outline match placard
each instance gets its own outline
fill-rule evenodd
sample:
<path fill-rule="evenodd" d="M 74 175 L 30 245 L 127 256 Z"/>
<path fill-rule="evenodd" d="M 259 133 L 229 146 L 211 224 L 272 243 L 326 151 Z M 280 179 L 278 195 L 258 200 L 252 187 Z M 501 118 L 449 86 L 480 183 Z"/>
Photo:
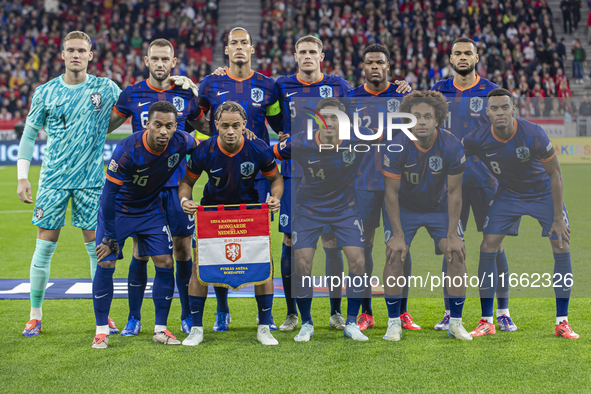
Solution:
<path fill-rule="evenodd" d="M 257 285 L 265 283 L 272 278 L 273 271 L 271 253 L 269 212 L 267 204 L 242 204 L 234 206 L 225 206 L 221 205 L 209 207 L 199 206 L 195 216 L 197 246 L 194 250 L 198 278 L 201 284 L 225 287 L 233 290 L 237 290 L 250 285 Z M 239 209 L 226 209 L 234 207 Z"/>

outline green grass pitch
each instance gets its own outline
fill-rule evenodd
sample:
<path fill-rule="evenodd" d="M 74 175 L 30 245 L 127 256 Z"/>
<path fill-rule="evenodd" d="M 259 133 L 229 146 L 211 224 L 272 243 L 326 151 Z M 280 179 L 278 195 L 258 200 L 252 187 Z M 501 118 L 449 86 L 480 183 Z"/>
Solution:
<path fill-rule="evenodd" d="M 591 278 L 588 267 L 591 256 L 591 211 L 588 207 L 591 190 L 591 168 L 583 165 L 563 165 L 565 203 L 569 210 L 572 242 L 571 251 L 575 282 L 568 320 L 581 336 L 580 340 L 567 340 L 553 336 L 555 309 L 552 298 L 526 298 L 534 294 L 552 297 L 552 292 L 516 288 L 511 290 L 511 315 L 520 329 L 513 333 L 502 332 L 468 342 L 448 339 L 446 333 L 431 329 L 442 317 L 441 291 L 412 291 L 408 309 L 423 330 L 415 332 L 405 331 L 401 342 L 391 343 L 380 339 L 386 330 L 387 316 L 384 300 L 378 298 L 373 301 L 376 327 L 368 331 L 369 343 L 357 343 L 343 339 L 342 333 L 328 328 L 329 304 L 327 299 L 315 299 L 313 305 L 316 336 L 310 343 L 294 343 L 295 333 L 274 332 L 280 346 L 264 347 L 256 341 L 256 303 L 254 299 L 230 299 L 232 321 L 229 333 L 215 333 L 211 329 L 214 321 L 215 300 L 207 301 L 204 319 L 205 341 L 197 348 L 167 347 L 151 343 L 153 304 L 150 299 L 144 302 L 143 332 L 135 338 L 112 336 L 109 349 L 101 351 L 90 348 L 94 332 L 94 316 L 91 300 L 48 300 L 44 302 L 44 330 L 38 338 L 24 338 L 21 334 L 29 313 L 29 301 L 0 300 L 0 392 L 11 393 L 34 392 L 140 392 L 163 393 L 188 392 L 398 392 L 588 392 L 591 385 Z M 0 278 L 28 278 L 37 229 L 31 224 L 32 207 L 20 203 L 16 196 L 16 167 L 0 167 Z M 504 243 L 511 273 L 551 272 L 553 261 L 549 242 L 540 236 L 540 228 L 536 221 L 528 217 L 522 220 L 519 237 L 506 239 Z M 51 278 L 88 278 L 89 266 L 81 232 L 68 224 L 62 231 L 51 269 Z M 433 254 L 433 243 L 425 231 L 421 229 L 412 245 L 414 275 L 440 272 L 441 259 Z M 478 249 L 481 238 L 471 221 L 466 235 L 468 274 L 477 273 Z M 472 291 L 464 309 L 464 322 L 469 331 L 475 327 L 481 314 L 476 291 Z M 383 233 L 378 228 L 374 248 L 375 272 L 380 273 L 384 263 Z M 127 316 L 127 300 L 115 299 L 110 313 L 121 329 Z M 168 327 L 182 340 L 186 336 L 179 329 L 180 303 L 174 300 Z M 277 265 L 274 275 L 279 276 L 281 237 L 273 222 L 273 255 Z M 280 325 L 286 313 L 284 299 L 274 299 L 274 320 Z M 125 247 L 126 260 L 119 262 L 115 277 L 126 277 L 130 246 Z M 316 257 L 315 274 L 322 275 L 324 255 L 320 247 Z M 39 166 L 31 168 L 30 180 L 38 180 Z M 195 198 L 200 197 L 203 182 L 195 188 Z"/>

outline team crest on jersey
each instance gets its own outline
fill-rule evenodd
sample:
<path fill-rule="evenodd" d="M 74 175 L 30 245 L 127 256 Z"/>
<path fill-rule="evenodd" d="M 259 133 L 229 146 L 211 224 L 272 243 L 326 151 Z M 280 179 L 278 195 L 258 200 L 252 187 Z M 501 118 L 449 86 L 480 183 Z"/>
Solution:
<path fill-rule="evenodd" d="M 45 211 L 41 208 L 36 208 L 35 212 L 35 216 L 38 220 L 43 218 L 44 212 Z"/>
<path fill-rule="evenodd" d="M 319 87 L 320 97 L 325 98 L 329 97 L 333 97 L 333 89 L 331 86 L 325 85 L 323 85 Z"/>
<path fill-rule="evenodd" d="M 259 88 L 252 88 L 251 91 L 251 98 L 254 102 L 259 103 L 263 101 L 264 97 L 264 91 Z"/>
<path fill-rule="evenodd" d="M 294 246 L 297 242 L 297 232 L 293 231 L 292 234 L 292 243 Z"/>
<path fill-rule="evenodd" d="M 521 147 L 516 148 L 516 153 L 518 158 L 523 162 L 527 161 L 530 157 L 530 152 L 528 147 L 523 146 Z"/>
<path fill-rule="evenodd" d="M 347 165 L 352 163 L 355 160 L 356 156 L 354 151 L 343 151 L 342 154 L 343 162 L 347 164 Z"/>
<path fill-rule="evenodd" d="M 287 226 L 289 222 L 289 218 L 288 215 L 284 214 L 283 213 L 280 217 L 280 225 L 283 227 Z"/>
<path fill-rule="evenodd" d="M 91 104 L 96 107 L 100 107 L 102 104 L 102 95 L 99 93 L 97 92 L 90 94 Z"/>
<path fill-rule="evenodd" d="M 479 97 L 474 97 L 470 99 L 470 110 L 473 112 L 480 112 L 483 108 L 483 99 Z"/>
<path fill-rule="evenodd" d="M 231 261 L 235 262 L 241 258 L 241 247 L 239 243 L 228 243 L 230 244 L 226 244 L 226 258 Z"/>
<path fill-rule="evenodd" d="M 441 170 L 443 166 L 443 162 L 441 157 L 437 156 L 433 156 L 429 158 L 429 167 L 435 172 L 437 172 Z"/>
<path fill-rule="evenodd" d="M 245 176 L 243 177 L 248 177 L 252 175 L 254 173 L 255 169 L 255 167 L 253 163 L 251 162 L 245 162 L 241 164 L 240 169 L 241 175 Z"/>
<path fill-rule="evenodd" d="M 184 110 L 185 106 L 184 99 L 180 97 L 173 97 L 173 104 L 177 110 L 178 112 L 182 112 Z"/>
<path fill-rule="evenodd" d="M 174 154 L 168 158 L 168 167 L 171 168 L 175 166 L 178 163 L 179 159 L 179 155 L 180 154 L 176 153 Z"/>
<path fill-rule="evenodd" d="M 285 141 L 281 142 L 279 146 L 280 150 L 282 150 L 286 147 L 287 141 L 286 139 Z"/>
<path fill-rule="evenodd" d="M 396 99 L 391 99 L 387 101 L 387 104 L 388 112 L 398 112 L 400 104 L 400 101 Z"/>

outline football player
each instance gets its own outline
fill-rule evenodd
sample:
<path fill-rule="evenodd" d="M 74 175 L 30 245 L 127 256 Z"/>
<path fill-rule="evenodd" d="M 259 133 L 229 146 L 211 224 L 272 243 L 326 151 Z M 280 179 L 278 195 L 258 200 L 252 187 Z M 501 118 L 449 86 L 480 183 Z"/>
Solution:
<path fill-rule="evenodd" d="M 298 67 L 298 73 L 281 77 L 277 79 L 283 116 L 283 130 L 285 134 L 291 134 L 292 130 L 298 132 L 305 129 L 308 117 L 298 114 L 298 108 L 307 107 L 314 108 L 320 99 L 331 97 L 344 97 L 351 89 L 350 84 L 339 76 L 326 75 L 321 72 L 320 65 L 324 58 L 322 41 L 316 37 L 309 35 L 301 38 L 296 42 L 294 54 Z M 302 170 L 297 163 L 286 161 L 282 165 L 282 174 L 286 180 L 286 191 L 283 197 L 280 220 L 280 232 L 284 233 L 282 256 L 282 276 L 288 307 L 288 317 L 280 329 L 290 331 L 296 328 L 298 323 L 295 302 L 291 297 L 286 295 L 291 292 L 291 279 L 292 274 L 291 259 L 292 250 L 291 231 L 291 194 L 287 189 L 297 189 L 302 177 Z M 325 272 L 327 276 L 341 275 L 343 268 L 342 255 L 336 244 L 336 237 L 327 230 L 321 237 L 326 256 Z M 345 321 L 341 314 L 341 289 L 333 289 L 329 292 L 331 307 L 329 326 L 341 330 L 345 329 Z M 396 81 L 394 89 L 397 93 L 404 93 L 411 90 L 405 81 Z M 370 305 L 365 305 L 363 311 L 370 309 Z M 296 105 L 297 99 L 301 105 Z"/>
<path fill-rule="evenodd" d="M 367 337 L 359 330 L 356 321 L 367 284 L 363 277 L 365 267 L 363 247 L 365 242 L 363 223 L 358 213 L 357 195 L 353 184 L 363 157 L 354 150 L 354 144 L 361 140 L 354 134 L 350 140 L 340 140 L 340 128 L 337 116 L 333 114 L 323 116 L 323 123 L 310 140 L 306 130 L 293 135 L 290 145 L 296 147 L 298 154 L 292 156 L 292 161 L 296 161 L 302 168 L 302 180 L 297 191 L 292 228 L 292 238 L 295 255 L 295 264 L 293 276 L 294 291 L 298 308 L 302 318 L 302 327 L 294 339 L 298 342 L 306 342 L 314 337 L 314 326 L 311 314 L 313 289 L 310 278 L 317 241 L 322 233 L 328 231 L 335 235 L 338 243 L 347 257 L 349 268 L 349 275 L 346 280 L 348 302 L 344 333 L 345 338 L 350 338 L 356 341 L 368 341 Z M 325 110 L 337 110 L 345 112 L 345 107 L 338 98 L 329 97 L 319 101 L 315 110 L 317 114 Z M 370 130 L 361 127 L 361 132 L 367 135 L 372 134 Z M 337 278 L 343 278 L 343 271 L 337 273 Z M 342 285 L 337 286 L 340 292 Z M 335 277 L 331 277 L 331 285 Z"/>
<path fill-rule="evenodd" d="M 298 73 L 277 78 L 283 119 L 283 133 L 287 135 L 291 134 L 293 129 L 296 133 L 305 129 L 307 117 L 297 113 L 296 99 L 306 97 L 306 106 L 314 108 L 319 100 L 330 97 L 343 97 L 351 88 L 348 82 L 338 76 L 326 75 L 321 72 L 320 64 L 324 58 L 322 41 L 313 36 L 306 36 L 299 39 L 295 45 L 294 55 L 298 66 Z M 280 216 L 280 232 L 284 233 L 281 270 L 288 311 L 286 321 L 280 326 L 280 330 L 291 331 L 298 327 L 298 318 L 295 300 L 292 296 L 292 246 L 291 235 L 293 218 L 291 216 L 292 211 L 291 196 L 292 190 L 297 190 L 301 181 L 301 169 L 298 164 L 285 161 L 282 165 L 281 172 L 287 186 L 284 194 Z M 340 276 L 343 270 L 343 261 L 341 251 L 337 248 L 335 236 L 327 231 L 321 237 L 326 256 L 325 272 L 327 276 Z M 330 313 L 329 326 L 342 331 L 345 327 L 345 321 L 341 314 L 341 288 L 330 290 Z"/>
<path fill-rule="evenodd" d="M 209 112 L 214 115 L 220 106 L 227 101 L 233 101 L 241 104 L 247 114 L 247 128 L 253 131 L 258 138 L 269 144 L 269 136 L 265 121 L 275 130 L 281 130 L 281 118 L 277 87 L 274 80 L 252 70 L 251 65 L 251 57 L 254 53 L 254 48 L 250 34 L 244 28 L 238 27 L 230 31 L 224 53 L 229 56 L 229 68 L 220 73 L 207 76 L 199 85 L 199 104 L 203 113 Z M 228 303 L 228 288 L 215 287 L 218 304 L 214 331 L 224 331 L 228 330 L 231 318 Z M 265 203 L 270 193 L 270 184 L 262 174 L 257 173 L 255 185 L 261 203 Z M 210 126 L 214 136 L 219 135 L 213 117 Z M 276 329 L 275 322 L 271 322 L 272 329 Z"/>
<path fill-rule="evenodd" d="M 67 34 L 63 42 L 64 47 L 61 56 L 65 63 L 65 73 L 47 83 L 36 88 L 20 144 L 17 163 L 18 181 L 17 195 L 21 201 L 27 204 L 33 203 L 28 175 L 37 135 L 42 127 L 48 136 L 39 182 L 32 223 L 38 227 L 36 245 L 30 267 L 31 301 L 30 319 L 26 324 L 23 335 L 29 337 L 38 336 L 42 329 L 42 306 L 49 277 L 51 260 L 57 245 L 61 229 L 65 224 L 68 201 L 72 200 L 72 225 L 82 229 L 85 246 L 89 256 L 91 279 L 95 275 L 97 260 L 95 248 L 95 232 L 101 191 L 104 184 L 103 153 L 109 121 L 109 114 L 119 95 L 120 89 L 109 78 L 99 78 L 87 74 L 87 67 L 93 56 L 90 38 L 85 32 L 74 31 Z M 107 317 L 112 333 L 118 332 L 114 322 Z"/>
<path fill-rule="evenodd" d="M 172 254 L 172 238 L 162 200 L 161 193 L 172 174 L 177 170 L 183 158 L 197 147 L 198 142 L 188 134 L 177 129 L 178 108 L 166 101 L 160 101 L 150 107 L 146 124 L 147 130 L 142 133 L 135 133 L 123 140 L 116 148 L 107 170 L 107 181 L 103 190 L 98 218 L 96 247 L 98 260 L 97 272 L 93 282 L 93 299 L 96 321 L 96 333 L 92 348 L 107 348 L 109 340 L 107 318 L 113 296 L 113 277 L 116 261 L 123 258 L 122 251 L 126 238 L 135 236 L 138 246 L 134 252 L 135 258 L 151 256 L 156 272 L 154 281 L 153 298 L 156 315 L 153 342 L 174 345 L 181 344 L 167 328 L 167 320 L 174 292 L 174 272 Z"/>
<path fill-rule="evenodd" d="M 498 86 L 475 73 L 475 67 L 479 60 L 476 43 L 469 38 L 463 37 L 453 41 L 450 57 L 450 61 L 455 73 L 454 77 L 440 81 L 433 86 L 431 90 L 441 92 L 446 98 L 449 105 L 449 111 L 444 127 L 455 135 L 460 140 L 476 127 L 488 121 L 486 117 L 486 100 L 487 94 Z M 468 221 L 471 206 L 478 231 L 482 232 L 485 217 L 497 188 L 497 180 L 477 158 L 473 156 L 467 160 L 462 189 L 462 212 L 460 218 L 465 232 Z M 497 289 L 497 321 L 502 330 L 509 331 L 518 330 L 511 318 L 508 307 L 509 301 L 509 286 L 505 283 L 505 287 Z M 496 263 L 499 274 L 508 277 L 508 265 L 504 250 L 501 243 L 498 251 Z M 443 319 L 435 326 L 435 330 L 447 330 L 449 322 L 449 301 L 444 287 L 445 312 Z M 446 260 L 443 259 L 443 271 L 445 271 Z M 492 320 L 492 315 L 488 317 Z"/>
<path fill-rule="evenodd" d="M 179 188 L 179 198 L 186 214 L 193 215 L 199 206 L 189 199 L 196 181 L 205 170 L 209 178 L 204 190 L 200 205 L 241 204 L 258 203 L 260 200 L 256 186 L 256 174 L 260 171 L 270 183 L 271 195 L 266 201 L 272 214 L 278 212 L 283 191 L 283 180 L 268 145 L 261 138 L 250 141 L 241 136 L 247 123 L 247 113 L 240 104 L 232 101 L 226 101 L 217 108 L 214 118 L 218 136 L 202 143 L 192 154 L 188 164 L 187 172 Z M 208 288 L 200 284 L 194 266 L 189 288 L 189 295 L 193 326 L 190 334 L 182 343 L 187 346 L 195 346 L 203 341 L 202 319 Z M 255 297 L 257 302 L 259 322 L 256 338 L 264 345 L 277 345 L 278 343 L 270 332 L 271 312 L 273 300 L 273 281 L 270 280 L 263 284 L 255 286 Z M 250 163 L 250 171 L 246 172 L 240 167 L 245 163 Z"/>
<path fill-rule="evenodd" d="M 366 83 L 348 92 L 346 96 L 353 98 L 350 104 L 358 115 L 361 126 L 372 128 L 379 127 L 379 115 L 397 111 L 404 94 L 397 92 L 400 88 L 395 84 L 388 81 L 388 75 L 390 67 L 390 53 L 382 44 L 371 44 L 363 51 L 363 69 L 366 79 Z M 371 277 L 373 270 L 373 260 L 372 253 L 375 231 L 380 225 L 380 215 L 383 209 L 384 193 L 384 178 L 381 172 L 382 166 L 382 155 L 378 154 L 373 150 L 363 154 L 363 160 L 355 184 L 359 201 L 359 213 L 364 224 L 365 236 L 365 260 L 366 274 Z M 375 325 L 371 303 L 372 289 L 368 287 L 364 296 L 362 306 L 362 312 L 357 323 L 361 331 L 371 328 Z M 408 286 L 405 286 L 401 304 L 401 320 L 403 329 L 420 330 L 420 326 L 415 323 L 406 308 L 406 302 L 408 298 Z M 410 276 L 411 258 L 409 253 L 405 260 L 405 276 Z M 384 211 L 384 221 L 388 220 Z M 385 117 L 382 125 L 386 125 Z"/>
<path fill-rule="evenodd" d="M 551 279 L 556 298 L 556 316 L 555 335 L 571 339 L 579 338 L 578 334 L 574 333 L 568 322 L 568 310 L 572 278 L 572 271 L 570 255 L 570 231 L 567 211 L 563 201 L 562 177 L 559 162 L 552 144 L 541 127 L 526 120 L 513 118 L 517 110 L 513 102 L 511 93 L 504 89 L 495 89 L 488 94 L 487 114 L 491 122 L 480 127 L 465 136 L 463 140 L 467 155 L 476 155 L 499 181 L 499 188 L 484 222 L 484 237 L 480 247 L 479 278 L 488 278 L 492 272 L 493 281 L 483 280 L 480 286 L 482 317 L 477 327 L 471 333 L 472 337 L 495 334 L 495 327 L 492 320 L 493 299 L 498 280 L 508 281 L 507 276 L 499 280 L 496 261 L 499 246 L 506 235 L 517 236 L 522 215 L 528 215 L 537 219 L 542 227 L 542 236 L 549 236 L 554 256 L 554 274 Z"/>
<path fill-rule="evenodd" d="M 456 285 L 454 279 L 466 276 L 465 257 L 466 253 L 459 222 L 462 200 L 462 177 L 466 161 L 461 142 L 452 134 L 442 128 L 449 108 L 440 92 L 415 92 L 405 97 L 398 111 L 413 114 L 418 121 L 411 131 L 418 140 L 414 141 L 402 132 L 396 135 L 391 143 L 401 145 L 400 151 L 390 151 L 384 155 L 383 168 L 386 195 L 385 203 L 389 219 L 384 225 L 387 260 L 384 269 L 384 297 L 387 305 L 389 320 L 385 340 L 398 341 L 402 338 L 401 315 L 401 302 L 403 286 L 407 285 L 404 274 L 404 261 L 418 228 L 425 227 L 434 241 L 436 255 L 444 254 L 447 261 L 446 274 L 452 281 L 443 281 L 449 292 L 451 313 L 448 335 L 463 340 L 473 339 L 463 327 L 461 318 L 466 295 L 466 283 L 462 281 L 460 286 Z"/>
<path fill-rule="evenodd" d="M 109 132 L 121 126 L 130 116 L 133 133 L 146 131 L 147 117 L 151 104 L 160 101 L 168 101 L 177 108 L 177 121 L 178 129 L 184 131 L 186 122 L 204 132 L 208 132 L 208 123 L 202 120 L 203 115 L 198 105 L 198 99 L 195 92 L 191 89 L 176 85 L 171 74 L 177 63 L 172 44 L 166 39 L 156 39 L 150 43 L 144 61 L 150 72 L 150 77 L 123 90 L 111 114 Z M 178 186 L 184 175 L 186 164 L 186 157 L 181 157 L 180 165 L 168 181 L 162 191 L 162 200 L 173 239 L 173 254 L 176 261 L 176 283 L 181 304 L 181 330 L 188 334 L 191 327 L 190 313 L 188 302 L 188 284 L 191 274 L 192 261 L 191 256 L 191 242 L 194 229 L 194 222 L 192 217 L 183 213 L 178 200 Z M 141 330 L 141 308 L 148 279 L 147 272 L 148 260 L 144 257 L 136 258 L 134 253 L 129 266 L 128 283 L 128 294 L 129 310 L 128 321 L 120 335 L 127 336 L 138 335 Z M 137 241 L 133 237 L 133 249 L 137 252 Z"/>

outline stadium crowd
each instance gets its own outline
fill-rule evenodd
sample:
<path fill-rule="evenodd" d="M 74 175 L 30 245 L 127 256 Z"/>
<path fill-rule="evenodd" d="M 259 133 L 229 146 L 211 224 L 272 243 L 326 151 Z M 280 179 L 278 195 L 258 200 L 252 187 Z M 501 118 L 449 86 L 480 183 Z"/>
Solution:
<path fill-rule="evenodd" d="M 31 104 L 31 99 L 34 89 L 63 73 L 63 63 L 60 56 L 62 40 L 66 33 L 73 30 L 85 31 L 92 38 L 94 58 L 89 67 L 89 74 L 109 78 L 122 88 L 148 78 L 148 70 L 144 63 L 143 57 L 150 42 L 158 38 L 170 39 L 176 46 L 178 61 L 177 69 L 182 74 L 202 79 L 211 72 L 209 63 L 215 40 L 215 32 L 217 17 L 217 0 L 172 0 L 161 2 L 150 0 L 110 1 L 62 0 L 58 2 L 25 0 L 0 0 L 0 120 L 24 119 Z M 203 52 L 203 56 L 195 55 Z"/>
<path fill-rule="evenodd" d="M 304 35 L 314 34 L 323 40 L 325 56 L 321 71 L 343 77 L 354 87 L 364 82 L 361 55 L 364 47 L 374 42 L 386 45 L 391 53 L 391 72 L 393 80 L 405 79 L 415 90 L 428 89 L 438 81 L 454 75 L 448 57 L 453 39 L 468 35 L 478 43 L 480 60 L 477 66 L 477 73 L 510 90 L 519 99 L 522 116 L 553 116 L 554 99 L 540 105 L 538 98 L 555 97 L 562 111 L 577 115 L 565 69 L 567 49 L 552 23 L 552 13 L 546 1 L 519 0 L 515 2 L 492 0 L 472 0 L 394 1 L 263 0 L 263 12 L 260 36 L 256 39 L 256 66 L 262 74 L 276 78 L 296 71 L 293 49 L 295 41 Z M 89 74 L 111 78 L 122 88 L 146 78 L 149 73 L 142 60 L 149 42 L 157 38 L 170 39 L 176 47 L 178 63 L 176 72 L 199 82 L 211 72 L 210 62 L 216 37 L 217 1 L 172 0 L 159 3 L 153 0 L 105 1 L 68 0 L 57 2 L 52 10 L 52 2 L 0 0 L 0 121 L 26 117 L 34 88 L 63 73 L 60 56 L 61 38 L 69 30 L 83 30 L 93 38 L 94 59 L 89 66 Z M 584 50 L 579 43 L 571 52 L 579 60 L 584 60 Z M 577 67 L 575 83 L 582 83 L 582 61 Z M 226 33 L 217 39 L 225 40 Z"/>
<path fill-rule="evenodd" d="M 338 75 L 346 79 L 354 87 L 365 82 L 361 61 L 362 52 L 366 45 L 376 42 L 387 46 L 391 54 L 391 75 L 394 80 L 405 79 L 415 90 L 428 89 L 440 80 L 453 77 L 453 70 L 448 60 L 452 41 L 460 36 L 469 36 L 477 42 L 480 61 L 477 66 L 477 73 L 512 92 L 519 99 L 522 116 L 561 116 L 555 111 L 551 113 L 553 100 L 540 104 L 538 98 L 557 97 L 561 108 L 574 115 L 576 111 L 570 99 L 572 95 L 565 69 L 567 51 L 563 39 L 559 40 L 552 22 L 552 13 L 546 1 L 532 1 L 500 2 L 496 0 L 422 1 L 403 0 L 396 2 L 381 0 L 372 2 L 315 0 L 264 0 L 263 17 L 256 55 L 260 73 L 275 77 L 295 71 L 295 62 L 290 49 L 299 38 L 307 34 L 315 34 L 324 42 L 325 59 L 322 66 L 323 73 Z"/>

